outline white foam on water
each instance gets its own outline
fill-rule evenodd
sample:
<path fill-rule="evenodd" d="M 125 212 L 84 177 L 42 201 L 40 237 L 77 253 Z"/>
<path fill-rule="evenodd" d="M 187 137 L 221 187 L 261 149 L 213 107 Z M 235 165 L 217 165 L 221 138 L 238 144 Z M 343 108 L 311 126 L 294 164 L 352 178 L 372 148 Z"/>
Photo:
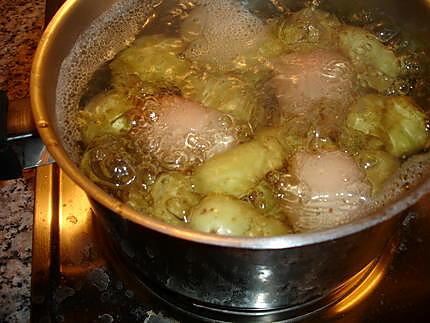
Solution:
<path fill-rule="evenodd" d="M 391 177 L 385 184 L 384 188 L 380 194 L 375 199 L 375 204 L 378 206 L 383 206 L 386 204 L 396 200 L 403 193 L 417 183 L 421 182 L 424 178 L 430 176 L 430 152 L 421 154 L 410 157 L 406 162 L 404 162 L 398 172 Z"/>
<path fill-rule="evenodd" d="M 291 203 L 292 202 L 283 203 L 286 210 L 290 215 L 290 219 L 294 228 L 297 232 L 318 230 L 333 227 L 340 224 L 348 222 L 355 218 L 359 209 L 369 200 L 371 188 L 365 179 L 365 175 L 356 163 L 353 158 L 346 153 L 339 151 L 329 151 L 324 153 L 314 154 L 300 152 L 295 157 L 292 166 L 292 171 L 297 178 L 306 189 L 301 189 L 304 193 L 299 202 Z"/>
<path fill-rule="evenodd" d="M 79 38 L 69 55 L 64 61 L 61 68 L 57 87 L 56 106 L 57 118 L 63 144 L 68 154 L 76 163 L 80 160 L 78 143 L 80 135 L 76 122 L 76 115 L 79 111 L 79 102 L 82 94 L 93 74 L 101 65 L 112 58 L 135 39 L 135 35 L 140 31 L 158 3 L 158 1 L 125 0 L 118 2 L 97 19 L 93 23 Z M 230 0 L 213 1 L 209 0 L 201 0 L 201 6 L 210 13 L 207 17 L 203 32 L 205 36 L 204 40 L 196 44 L 194 50 L 209 53 L 212 49 L 222 59 L 228 59 L 238 53 L 243 44 L 249 44 L 255 41 L 255 37 L 264 30 L 264 24 L 238 2 Z M 424 154 L 412 157 L 403 164 L 399 172 L 386 184 L 384 193 L 376 198 L 376 205 L 381 206 L 398 199 L 401 194 L 416 182 L 420 181 L 429 174 L 430 164 L 430 154 Z M 326 224 L 317 223 L 317 227 Z M 312 222 L 310 226 L 315 227 Z"/>
<path fill-rule="evenodd" d="M 76 122 L 76 115 L 79 110 L 79 102 L 82 94 L 93 74 L 101 65 L 112 58 L 135 39 L 135 35 L 141 30 L 159 2 L 155 0 L 144 1 L 138 0 L 127 0 L 117 2 L 108 10 L 95 20 L 89 27 L 77 40 L 73 48 L 62 64 L 57 85 L 56 98 L 56 115 L 63 145 L 69 155 L 75 163 L 79 161 L 79 150 L 78 143 L 80 135 Z"/>
<path fill-rule="evenodd" d="M 195 39 L 191 44 L 185 53 L 186 57 L 202 61 L 208 63 L 214 63 L 220 66 L 228 64 L 239 55 L 255 46 L 258 41 L 259 37 L 265 30 L 265 26 L 263 22 L 243 6 L 240 2 L 231 0 L 200 0 L 200 6 L 193 10 L 185 23 L 191 22 L 200 27 L 193 26 L 192 30 L 198 34 L 192 35 Z"/>

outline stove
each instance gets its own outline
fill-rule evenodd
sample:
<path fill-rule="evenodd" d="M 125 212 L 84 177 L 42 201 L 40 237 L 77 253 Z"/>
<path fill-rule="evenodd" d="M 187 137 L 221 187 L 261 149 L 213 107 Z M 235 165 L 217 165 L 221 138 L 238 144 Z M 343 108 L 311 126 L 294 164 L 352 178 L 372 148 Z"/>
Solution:
<path fill-rule="evenodd" d="M 36 174 L 31 300 L 32 298 L 31 316 L 32 322 L 99 322 L 103 323 L 120 322 L 148 322 L 152 323 L 171 322 L 299 322 L 427 322 L 430 314 L 430 195 L 423 198 L 405 213 L 403 222 L 398 234 L 382 255 L 333 293 L 321 303 L 292 315 L 290 311 L 255 312 L 251 313 L 218 312 L 200 305 L 185 301 L 138 278 L 123 263 L 98 226 L 87 196 L 66 174 L 55 165 L 38 167 Z M 46 19 L 49 20 L 64 0 L 46 0 Z"/>
<path fill-rule="evenodd" d="M 406 212 L 399 234 L 381 257 L 369 265 L 337 290 L 331 302 L 293 316 L 282 310 L 269 312 L 250 313 L 218 312 L 184 300 L 139 280 L 123 263 L 98 226 L 86 195 L 56 164 L 37 168 L 36 181 L 32 276 L 32 322 L 38 322 L 184 322 L 271 322 L 275 321 L 290 322 L 425 322 L 430 315 L 430 219 L 430 195 L 425 197 Z"/>

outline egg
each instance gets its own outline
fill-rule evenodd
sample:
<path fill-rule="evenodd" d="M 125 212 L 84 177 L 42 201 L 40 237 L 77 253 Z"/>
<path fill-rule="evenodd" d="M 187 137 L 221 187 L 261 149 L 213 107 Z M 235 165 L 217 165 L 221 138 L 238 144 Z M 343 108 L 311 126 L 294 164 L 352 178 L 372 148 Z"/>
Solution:
<path fill-rule="evenodd" d="M 207 108 L 200 104 L 175 95 L 165 95 L 146 105 L 144 111 L 145 117 L 138 121 L 133 131 L 135 135 L 145 139 L 150 149 L 150 154 L 159 161 L 162 166 L 169 170 L 186 169 L 199 164 L 203 161 L 233 146 L 237 141 L 236 130 L 234 120 L 229 116 L 213 109 Z"/>
<path fill-rule="evenodd" d="M 202 0 L 199 4 L 190 14 L 184 22 L 181 29 L 181 35 L 186 40 L 191 41 L 190 45 L 185 52 L 185 56 L 189 59 L 198 61 L 205 64 L 211 64 L 218 68 L 223 70 L 232 68 L 233 62 L 240 55 L 257 48 L 258 44 L 266 34 L 267 28 L 263 22 L 255 16 L 243 5 L 239 1 L 225 0 Z"/>
<path fill-rule="evenodd" d="M 350 62 L 336 51 L 326 50 L 321 49 L 310 52 L 301 52 L 286 54 L 273 61 L 274 77 L 269 81 L 271 86 L 274 88 L 277 99 L 284 117 L 305 116 L 317 110 L 318 106 L 322 104 L 330 105 L 340 112 L 344 111 L 353 100 L 353 89 L 355 76 Z"/>
<path fill-rule="evenodd" d="M 301 196 L 301 200 L 299 204 L 286 202 L 285 206 L 291 218 L 295 230 L 300 231 L 311 231 L 335 226 L 349 221 L 354 218 L 360 208 L 368 199 L 371 193 L 371 187 L 367 181 L 365 175 L 353 158 L 346 153 L 338 150 L 316 153 L 300 152 L 295 155 L 291 162 L 291 173 L 298 180 L 299 192 Z"/>

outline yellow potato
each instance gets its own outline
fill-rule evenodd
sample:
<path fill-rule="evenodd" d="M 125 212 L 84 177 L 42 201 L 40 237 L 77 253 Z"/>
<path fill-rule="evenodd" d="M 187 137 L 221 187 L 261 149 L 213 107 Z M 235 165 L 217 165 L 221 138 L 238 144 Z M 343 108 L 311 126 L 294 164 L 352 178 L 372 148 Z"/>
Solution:
<path fill-rule="evenodd" d="M 288 225 L 276 219 L 260 214 L 257 209 L 245 202 L 230 196 L 222 195 L 210 195 L 203 199 L 197 206 L 192 209 L 190 219 L 190 227 L 195 230 L 210 233 L 233 236 L 246 236 L 250 237 L 284 235 L 292 232 Z"/>
<path fill-rule="evenodd" d="M 400 162 L 397 158 L 386 152 L 381 150 L 368 150 L 360 152 L 359 158 L 362 168 L 364 168 L 367 178 L 372 185 L 373 189 L 373 194 L 377 193 L 383 186 L 384 183 L 398 170 L 400 166 Z"/>
<path fill-rule="evenodd" d="M 409 156 L 424 149 L 429 138 L 429 133 L 427 127 L 428 120 L 426 115 L 416 103 L 411 98 L 403 96 L 393 96 L 389 97 L 374 95 L 368 95 L 359 99 L 352 107 L 346 121 L 347 127 L 365 135 L 368 135 L 379 140 L 388 152 L 397 157 Z M 371 144 L 370 140 L 366 143 Z"/>
<path fill-rule="evenodd" d="M 151 190 L 151 196 L 153 200 L 153 216 L 168 223 L 178 225 L 183 225 L 187 220 L 188 213 L 190 208 L 198 203 L 200 199 L 199 195 L 193 192 L 189 177 L 181 173 L 169 172 L 171 173 L 160 174 Z"/>
<path fill-rule="evenodd" d="M 284 44 L 288 51 L 297 51 L 314 49 L 319 48 L 331 48 L 333 41 L 337 32 L 337 28 L 341 25 L 340 21 L 334 16 L 327 12 L 313 8 L 306 8 L 284 18 L 280 23 L 278 29 L 278 36 Z"/>
<path fill-rule="evenodd" d="M 192 177 L 192 181 L 197 191 L 204 194 L 210 194 L 215 193 L 222 194 L 226 194 L 238 197 L 242 197 L 247 193 L 270 171 L 282 167 L 285 156 L 285 151 L 283 147 L 276 138 L 269 136 L 250 141 L 232 148 L 206 161 L 195 170 Z"/>
<path fill-rule="evenodd" d="M 117 134 L 129 130 L 129 125 L 126 118 L 122 117 L 124 113 L 134 107 L 133 103 L 122 92 L 114 90 L 112 90 L 106 93 L 100 94 L 94 97 L 80 114 L 78 120 L 80 125 L 81 135 L 81 139 L 86 146 L 96 137 L 107 134 Z"/>
<path fill-rule="evenodd" d="M 114 59 L 110 65 L 112 72 L 112 80 L 115 86 L 126 86 L 123 81 L 127 81 L 129 75 L 136 75 L 143 81 L 166 86 L 179 86 L 189 71 L 190 67 L 190 63 L 179 56 L 184 48 L 184 42 L 180 39 L 158 35 L 152 35 L 143 37 L 135 41 L 132 46 L 123 51 Z"/>
<path fill-rule="evenodd" d="M 349 26 L 344 26 L 339 33 L 339 43 L 342 53 L 350 59 L 358 71 L 360 83 L 366 87 L 370 87 L 382 92 L 386 91 L 392 84 L 399 75 L 401 70 L 400 61 L 390 49 L 386 47 L 379 41 L 377 37 L 361 28 Z"/>

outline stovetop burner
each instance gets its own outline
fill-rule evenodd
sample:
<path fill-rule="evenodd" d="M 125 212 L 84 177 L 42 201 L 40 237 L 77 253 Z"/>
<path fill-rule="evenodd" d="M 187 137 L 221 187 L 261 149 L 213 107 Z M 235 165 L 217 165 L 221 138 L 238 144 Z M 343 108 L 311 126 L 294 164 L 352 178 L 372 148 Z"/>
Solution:
<path fill-rule="evenodd" d="M 268 312 L 235 312 L 227 309 L 211 308 L 185 300 L 167 291 L 150 285 L 134 276 L 122 262 L 120 255 L 109 243 L 100 227 L 96 225 L 85 193 L 54 165 L 37 169 L 33 256 L 32 295 L 32 321 L 81 322 L 170 322 L 210 321 L 251 322 L 295 321 L 302 320 L 318 322 L 324 321 L 349 322 L 421 322 L 430 316 L 430 274 L 430 257 L 425 256 L 430 252 L 430 218 L 425 216 L 430 208 L 430 200 L 427 196 L 409 210 L 402 227 L 399 240 L 394 242 L 381 257 L 370 264 L 332 295 L 316 302 L 293 309 L 284 309 Z"/>
<path fill-rule="evenodd" d="M 102 224 L 98 223 L 98 217 L 94 215 L 93 226 L 96 238 L 103 247 L 103 256 L 111 266 L 116 275 L 130 286 L 134 286 L 135 290 L 150 294 L 162 302 L 167 307 L 199 321 L 244 322 L 262 321 L 267 322 L 305 319 L 324 316 L 328 318 L 337 316 L 348 311 L 354 304 L 360 303 L 378 284 L 391 262 L 398 240 L 394 238 L 386 249 L 382 256 L 376 259 L 337 289 L 328 295 L 299 306 L 269 310 L 252 310 L 217 307 L 209 304 L 199 303 L 163 288 L 148 281 L 139 279 L 124 258 L 124 246 L 119 247 L 114 243 L 110 232 L 105 231 Z"/>
<path fill-rule="evenodd" d="M 430 316 L 430 223 L 430 194 L 409 210 L 402 227 L 400 238 L 393 243 L 380 258 L 370 264 L 334 294 L 314 304 L 308 304 L 295 311 L 293 316 L 291 309 L 269 312 L 237 313 L 227 312 L 184 301 L 164 290 L 157 288 L 139 280 L 122 263 L 120 257 L 108 244 L 93 222 L 94 218 L 86 194 L 55 166 L 38 167 L 37 173 L 33 247 L 32 280 L 32 322 L 100 322 L 104 323 L 119 322 L 179 322 L 229 320 L 234 322 L 271 321 L 281 318 L 296 316 L 289 321 L 305 320 L 311 322 L 425 322 Z M 46 20 L 49 20 L 64 0 L 46 0 Z"/>
<path fill-rule="evenodd" d="M 121 252 L 114 249 L 108 237 L 101 240 L 107 251 L 104 255 L 118 277 L 141 292 L 150 294 L 163 303 L 168 309 L 184 315 L 197 321 L 214 322 L 293 322 L 311 319 L 315 321 L 327 320 L 338 318 L 365 299 L 375 288 L 384 276 L 385 272 L 390 264 L 398 241 L 394 239 L 382 256 L 376 259 L 332 293 L 326 296 L 308 303 L 290 308 L 283 308 L 272 310 L 236 310 L 228 308 L 213 307 L 206 304 L 200 304 L 185 298 L 181 297 L 176 294 L 145 281 L 140 280 L 121 260 Z"/>

